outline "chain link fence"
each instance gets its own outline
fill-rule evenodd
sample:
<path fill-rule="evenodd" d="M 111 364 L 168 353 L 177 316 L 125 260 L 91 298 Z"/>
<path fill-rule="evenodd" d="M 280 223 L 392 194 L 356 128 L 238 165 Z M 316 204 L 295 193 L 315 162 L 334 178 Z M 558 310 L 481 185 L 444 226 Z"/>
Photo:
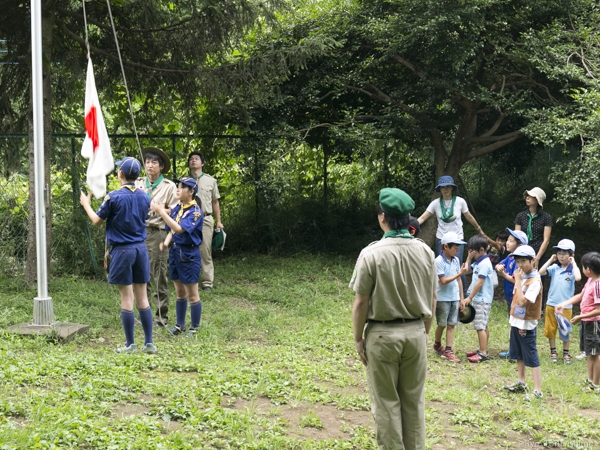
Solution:
<path fill-rule="evenodd" d="M 206 158 L 204 171 L 218 180 L 221 197 L 221 219 L 228 233 L 226 250 L 223 254 L 247 251 L 271 252 L 277 250 L 289 252 L 306 251 L 357 252 L 364 241 L 364 236 L 373 233 L 372 216 L 378 190 L 387 185 L 400 186 L 408 191 L 419 205 L 428 204 L 434 172 L 429 155 L 422 152 L 411 151 L 390 141 L 375 142 L 368 140 L 352 142 L 347 151 L 334 145 L 328 149 L 310 147 L 307 143 L 275 137 L 237 137 L 218 135 L 141 135 L 140 140 L 141 147 L 152 146 L 160 147 L 170 156 L 172 169 L 166 176 L 170 179 L 187 175 L 187 155 L 192 151 L 201 151 Z M 55 276 L 65 274 L 104 277 L 103 260 L 105 249 L 104 227 L 93 227 L 79 203 L 79 191 L 84 185 L 88 163 L 79 155 L 84 136 L 63 134 L 53 136 L 51 170 L 51 233 L 48 239 L 48 257 L 50 274 Z M 29 142 L 28 135 L 0 135 L 0 232 L 3 243 L 0 247 L 0 275 L 7 277 L 26 277 L 35 265 L 28 264 L 28 231 L 36 227 L 29 221 Z M 112 152 L 115 160 L 128 156 L 140 157 L 135 135 L 111 135 Z M 476 194 L 483 189 L 473 182 L 488 177 L 486 164 L 480 164 L 467 179 L 468 190 Z M 117 189 L 119 185 L 114 173 L 108 177 L 108 190 Z M 101 202 L 93 200 L 92 207 L 97 210 Z"/>
<path fill-rule="evenodd" d="M 50 272 L 55 275 L 68 274 L 103 277 L 103 259 L 105 251 L 104 227 L 96 227 L 91 224 L 79 202 L 80 189 L 85 190 L 87 163 L 79 154 L 84 138 L 80 135 L 53 135 L 52 145 L 51 178 L 49 197 L 51 208 L 51 232 L 49 236 L 47 252 Z M 29 229 L 35 229 L 35 224 L 29 221 L 29 140 L 27 135 L 10 134 L 0 136 L 0 237 L 4 243 L 0 246 L 0 275 L 17 278 L 25 275 L 28 260 L 36 255 L 27 255 Z M 207 169 L 227 174 L 238 162 L 232 150 L 239 145 L 240 139 L 223 136 L 188 136 L 169 135 L 165 136 L 140 136 L 141 147 L 156 146 L 162 148 L 171 158 L 172 170 L 167 176 L 173 178 L 187 174 L 186 159 L 188 153 L 193 150 L 201 151 L 208 157 L 214 156 L 218 164 L 207 164 Z M 112 150 L 115 161 L 125 156 L 141 158 L 134 135 L 112 135 L 111 140 Z M 119 184 L 114 174 L 108 176 L 108 191 L 117 188 Z M 94 210 L 100 205 L 102 198 L 92 202 Z"/>

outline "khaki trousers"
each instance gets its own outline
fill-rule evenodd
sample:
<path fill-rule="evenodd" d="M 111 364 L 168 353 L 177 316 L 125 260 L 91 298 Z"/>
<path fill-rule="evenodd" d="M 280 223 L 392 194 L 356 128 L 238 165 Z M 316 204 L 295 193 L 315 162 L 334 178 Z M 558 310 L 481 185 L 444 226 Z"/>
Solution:
<path fill-rule="evenodd" d="M 155 313 L 157 320 L 161 319 L 166 325 L 169 306 L 169 289 L 167 273 L 168 269 L 168 250 L 161 252 L 159 246 L 167 236 L 168 232 L 154 227 L 146 227 L 147 234 L 146 245 L 148 250 L 150 261 L 150 271 L 151 277 L 150 281 L 147 285 L 148 301 L 154 299 Z M 154 288 L 154 297 L 152 297 L 152 288 Z"/>
<path fill-rule="evenodd" d="M 407 323 L 387 324 L 369 323 L 365 332 L 367 364 L 367 377 L 372 407 L 372 411 L 376 425 L 377 442 L 379 450 L 425 450 L 425 410 L 424 391 L 427 365 L 425 325 L 421 320 Z"/>
<path fill-rule="evenodd" d="M 204 220 L 202 232 L 202 242 L 200 246 L 201 260 L 201 268 L 200 283 L 202 288 L 207 287 L 213 288 L 214 270 L 212 256 L 212 240 L 214 229 L 214 219 L 212 215 L 204 216 Z"/>

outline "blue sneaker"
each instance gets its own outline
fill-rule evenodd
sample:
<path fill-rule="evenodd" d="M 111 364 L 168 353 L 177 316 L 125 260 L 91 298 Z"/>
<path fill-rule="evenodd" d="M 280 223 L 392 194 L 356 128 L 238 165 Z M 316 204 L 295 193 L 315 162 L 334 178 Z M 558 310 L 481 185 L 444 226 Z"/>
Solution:
<path fill-rule="evenodd" d="M 511 353 L 507 350 L 499 353 L 499 357 L 502 359 L 509 359 L 509 354 Z"/>
<path fill-rule="evenodd" d="M 131 354 L 137 352 L 137 348 L 136 344 L 133 343 L 129 345 L 130 346 L 125 345 L 116 349 L 115 350 L 116 353 L 123 354 Z"/>
<path fill-rule="evenodd" d="M 142 350 L 143 353 L 150 354 L 155 354 L 157 353 L 157 349 L 155 345 L 152 343 L 147 343 Z"/>

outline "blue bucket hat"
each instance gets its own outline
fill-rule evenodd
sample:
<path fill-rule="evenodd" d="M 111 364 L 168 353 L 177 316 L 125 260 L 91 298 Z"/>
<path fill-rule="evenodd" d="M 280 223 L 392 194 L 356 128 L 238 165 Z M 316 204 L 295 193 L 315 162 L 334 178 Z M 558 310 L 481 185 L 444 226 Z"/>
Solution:
<path fill-rule="evenodd" d="M 194 194 L 197 194 L 198 190 L 198 183 L 196 179 L 189 177 L 184 177 L 180 179 L 175 179 L 173 180 L 175 184 L 181 183 L 189 187 L 193 190 Z"/>
<path fill-rule="evenodd" d="M 116 162 L 115 165 L 120 168 L 118 169 L 122 172 L 129 177 L 138 177 L 141 170 L 141 165 L 139 161 L 135 158 L 131 157 L 127 157 L 123 159 Z"/>
<path fill-rule="evenodd" d="M 569 336 L 572 331 L 572 325 L 566 317 L 561 314 L 555 313 L 555 316 L 558 324 L 558 328 L 560 339 L 565 342 L 569 342 Z"/>
<path fill-rule="evenodd" d="M 526 234 L 523 231 L 519 230 L 513 230 L 509 228 L 506 228 L 506 231 L 510 234 L 516 239 L 523 245 L 528 245 L 528 238 Z"/>
<path fill-rule="evenodd" d="M 453 186 L 453 191 L 456 192 L 458 188 L 454 181 L 452 177 L 447 175 L 443 175 L 445 176 L 441 176 L 438 180 L 438 184 L 435 188 L 435 192 L 440 192 L 440 188 L 446 186 Z"/>

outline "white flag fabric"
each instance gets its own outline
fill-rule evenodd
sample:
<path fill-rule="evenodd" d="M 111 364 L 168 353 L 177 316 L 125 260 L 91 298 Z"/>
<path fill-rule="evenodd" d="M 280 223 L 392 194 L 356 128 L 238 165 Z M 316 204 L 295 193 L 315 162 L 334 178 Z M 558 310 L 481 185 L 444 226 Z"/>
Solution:
<path fill-rule="evenodd" d="M 95 82 L 91 58 L 89 58 L 88 63 L 86 83 L 85 106 L 85 117 L 84 121 L 85 125 L 86 135 L 81 151 L 81 155 L 89 161 L 86 181 L 91 191 L 96 198 L 103 197 L 106 193 L 106 177 L 114 168 L 114 162 L 112 154 L 108 135 L 99 103 Z"/>

